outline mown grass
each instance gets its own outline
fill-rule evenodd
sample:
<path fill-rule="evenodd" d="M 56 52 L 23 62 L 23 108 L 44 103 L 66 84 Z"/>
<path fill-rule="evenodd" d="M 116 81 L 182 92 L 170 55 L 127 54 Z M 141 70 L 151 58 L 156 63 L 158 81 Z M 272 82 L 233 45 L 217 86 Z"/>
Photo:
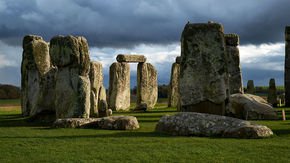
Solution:
<path fill-rule="evenodd" d="M 87 129 L 52 129 L 46 124 L 35 124 L 27 122 L 20 115 L 20 107 L 14 107 L 8 110 L 4 107 L 0 107 L 0 162 L 289 162 L 290 158 L 290 121 L 257 121 L 256 123 L 268 125 L 274 131 L 275 136 L 268 139 L 255 139 L 257 140 L 243 139 L 209 138 L 203 137 L 174 137 L 169 135 L 158 133 L 154 131 L 156 123 L 162 115 L 169 114 L 175 114 L 175 108 L 167 108 L 165 104 L 159 104 L 156 109 L 143 113 L 122 112 L 114 113 L 114 115 L 132 115 L 137 117 L 141 128 L 134 131 L 118 131 Z M 286 107 L 287 118 L 290 119 L 290 109 Z"/>

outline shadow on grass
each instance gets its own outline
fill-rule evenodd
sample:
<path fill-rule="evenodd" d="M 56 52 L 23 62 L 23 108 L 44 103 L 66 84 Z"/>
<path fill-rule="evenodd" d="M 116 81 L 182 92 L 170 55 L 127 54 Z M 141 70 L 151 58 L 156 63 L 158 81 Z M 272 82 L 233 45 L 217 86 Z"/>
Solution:
<path fill-rule="evenodd" d="M 142 138 L 147 137 L 145 138 L 151 137 L 170 138 L 170 137 L 174 138 L 175 137 L 167 134 L 166 134 L 155 132 L 133 132 L 123 131 L 121 132 L 113 133 L 109 134 L 105 134 L 99 133 L 88 135 L 71 135 L 53 136 L 0 136 L 0 138 L 15 139 L 55 139 L 70 139 L 95 138 L 135 138 Z M 103 130 L 98 130 L 101 131 Z"/>
<path fill-rule="evenodd" d="M 42 122 L 32 122 L 26 117 L 24 117 L 20 114 L 6 114 L 4 115 L 0 115 L 0 127 L 39 127 L 41 126 L 46 127 L 51 126 L 52 123 Z"/>
<path fill-rule="evenodd" d="M 273 129 L 273 131 L 272 129 L 273 133 L 275 133 L 277 136 L 290 135 L 290 129 Z"/>

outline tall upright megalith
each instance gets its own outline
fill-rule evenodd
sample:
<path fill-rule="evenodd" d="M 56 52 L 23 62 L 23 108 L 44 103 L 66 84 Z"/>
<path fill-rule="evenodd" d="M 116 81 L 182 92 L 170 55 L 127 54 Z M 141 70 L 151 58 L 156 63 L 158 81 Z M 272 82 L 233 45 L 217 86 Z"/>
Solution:
<path fill-rule="evenodd" d="M 22 99 L 21 97 L 22 114 L 25 116 L 34 116 L 43 112 L 47 114 L 52 113 L 53 115 L 55 111 L 54 104 L 54 91 L 53 93 L 54 85 L 54 78 L 55 68 L 52 66 L 49 53 L 49 47 L 47 43 L 39 36 L 31 35 L 26 35 L 23 40 L 23 50 L 21 70 L 21 89 Z"/>
<path fill-rule="evenodd" d="M 57 70 L 55 84 L 55 104 L 56 114 L 57 118 L 64 118 L 79 117 L 88 118 L 90 111 L 90 97 L 91 89 L 89 76 L 90 64 L 89 54 L 87 41 L 84 37 L 64 36 L 56 36 L 51 39 L 50 44 L 50 54 L 52 61 L 53 65 L 57 66 Z"/>
<path fill-rule="evenodd" d="M 157 101 L 158 95 L 158 87 L 157 76 L 157 72 L 153 65 L 149 63 L 138 63 L 137 72 L 137 104 L 136 109 L 137 111 L 141 105 L 143 107 L 145 104 L 147 107 L 147 109 L 153 109 Z"/>
<path fill-rule="evenodd" d="M 224 34 L 222 25 L 215 23 L 205 23 L 195 24 L 187 23 L 183 31 L 181 38 L 181 53 L 180 76 L 179 84 L 180 92 L 180 103 L 181 111 L 186 112 L 200 112 L 220 115 L 224 115 L 226 108 L 228 105 L 229 94 L 227 58 L 225 46 Z"/>
<path fill-rule="evenodd" d="M 91 100 L 90 117 L 98 117 L 99 114 L 98 109 L 99 91 L 100 89 L 103 85 L 103 70 L 101 62 L 91 61 L 90 66 L 90 71 L 89 73 L 91 85 L 91 94 L 90 96 Z"/>
<path fill-rule="evenodd" d="M 277 92 L 276 88 L 275 79 L 273 78 L 271 78 L 269 82 L 269 86 L 268 93 L 267 101 L 271 104 L 273 105 L 271 106 L 277 106 Z"/>
<path fill-rule="evenodd" d="M 180 58 L 181 57 L 177 57 L 176 62 L 172 64 L 171 72 L 171 76 L 168 91 L 168 107 L 177 107 L 180 98 L 179 95 L 179 79 L 180 67 L 180 63 L 177 62 L 178 58 Z"/>
<path fill-rule="evenodd" d="M 285 106 L 289 107 L 290 105 L 290 26 L 286 26 L 285 31 L 285 65 L 284 78 L 285 94 Z"/>
<path fill-rule="evenodd" d="M 114 62 L 110 67 L 109 89 L 109 97 L 108 104 L 110 109 L 118 111 L 119 110 L 129 110 L 130 106 L 130 67 L 128 63 L 122 62 Z"/>
<path fill-rule="evenodd" d="M 246 93 L 249 94 L 255 94 L 255 90 L 254 81 L 252 80 L 248 80 L 247 85 L 247 89 Z"/>
<path fill-rule="evenodd" d="M 244 93 L 243 92 L 242 75 L 240 65 L 240 61 L 239 48 L 237 47 L 239 44 L 239 36 L 236 34 L 226 34 L 225 37 L 226 46 L 226 50 L 228 58 L 228 64 L 229 82 L 229 86 L 230 94 L 240 93 Z"/>

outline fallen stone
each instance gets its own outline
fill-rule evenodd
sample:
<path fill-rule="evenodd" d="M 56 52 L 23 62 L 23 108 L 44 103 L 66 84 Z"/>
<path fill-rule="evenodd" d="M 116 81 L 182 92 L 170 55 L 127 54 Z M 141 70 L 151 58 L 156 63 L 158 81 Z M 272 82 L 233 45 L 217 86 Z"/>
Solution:
<path fill-rule="evenodd" d="M 146 57 L 143 55 L 129 55 L 119 54 L 116 58 L 117 61 L 120 62 L 139 62 L 143 63 L 146 62 Z"/>
<path fill-rule="evenodd" d="M 267 120 L 278 119 L 278 117 L 277 113 L 271 105 L 261 97 L 249 94 L 232 94 L 230 97 L 230 104 L 227 113 L 230 117 L 231 116 L 242 119 L 251 120 Z"/>
<path fill-rule="evenodd" d="M 176 136 L 195 136 L 218 137 L 243 138 L 253 139 L 260 138 L 266 138 L 272 136 L 273 132 L 267 127 L 262 125 L 258 125 L 247 121 L 229 117 L 210 114 L 199 113 L 189 112 L 183 112 L 170 116 L 165 116 L 161 117 L 161 118 L 156 126 L 156 131 L 161 132 L 167 133 Z"/>
<path fill-rule="evenodd" d="M 109 116 L 111 117 L 97 118 L 74 118 L 58 119 L 54 122 L 53 127 L 56 128 L 95 128 L 113 130 L 134 130 L 139 128 L 139 124 L 137 118 L 132 116 Z"/>

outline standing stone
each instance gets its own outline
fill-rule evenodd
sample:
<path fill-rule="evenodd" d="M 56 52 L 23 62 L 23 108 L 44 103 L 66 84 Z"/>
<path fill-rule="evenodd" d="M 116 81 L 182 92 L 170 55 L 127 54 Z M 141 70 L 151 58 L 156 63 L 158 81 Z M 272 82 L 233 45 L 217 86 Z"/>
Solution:
<path fill-rule="evenodd" d="M 171 76 L 168 92 L 168 107 L 177 107 L 180 96 L 179 98 L 179 78 L 180 68 L 180 64 L 176 63 L 173 63 L 172 66 L 171 72 Z"/>
<path fill-rule="evenodd" d="M 267 101 L 275 107 L 276 105 L 277 107 L 277 93 L 276 89 L 275 80 L 274 78 L 271 78 L 269 82 L 269 86 L 268 95 Z"/>
<path fill-rule="evenodd" d="M 139 106 L 144 106 L 145 103 L 147 105 L 147 109 L 153 109 L 157 101 L 158 95 L 158 89 L 157 76 L 157 72 L 153 65 L 149 63 L 138 63 L 137 72 L 137 103 L 136 110 L 140 109 L 139 108 Z"/>
<path fill-rule="evenodd" d="M 21 100 L 22 112 L 23 116 L 36 116 L 43 113 L 50 114 L 54 117 L 55 110 L 54 105 L 54 75 L 56 70 L 51 64 L 49 52 L 49 47 L 47 43 L 39 36 L 31 35 L 26 35 L 23 40 L 23 52 L 21 70 L 21 92 L 22 96 Z"/>
<path fill-rule="evenodd" d="M 98 100 L 99 116 L 100 117 L 104 117 L 109 116 L 108 103 L 107 105 L 106 94 L 106 90 L 104 86 L 102 85 L 99 90 Z"/>
<path fill-rule="evenodd" d="M 179 85 L 181 102 L 180 103 L 181 111 L 186 112 L 197 112 L 221 115 L 225 115 L 225 110 L 228 105 L 229 92 L 228 77 L 227 57 L 225 49 L 225 43 L 223 29 L 222 25 L 216 23 L 188 24 L 184 28 L 181 39 L 181 53 L 180 76 Z"/>
<path fill-rule="evenodd" d="M 248 80 L 247 85 L 247 92 L 246 90 L 247 94 L 255 94 L 255 92 L 254 81 L 252 80 Z"/>
<path fill-rule="evenodd" d="M 110 75 L 109 84 L 110 82 L 109 89 L 109 108 L 113 110 L 119 111 L 120 110 L 129 110 L 130 108 L 130 67 L 128 63 L 124 63 L 114 62 L 110 67 Z"/>
<path fill-rule="evenodd" d="M 102 65 L 100 62 L 92 61 L 90 64 L 90 71 L 89 76 L 90 74 L 91 90 L 91 102 L 90 117 L 98 117 L 98 107 L 99 91 L 103 84 L 103 70 Z"/>
<path fill-rule="evenodd" d="M 288 107 L 290 106 L 290 26 L 286 26 L 285 31 L 285 67 L 284 78 L 285 80 L 284 79 L 285 91 L 285 106 Z"/>
<path fill-rule="evenodd" d="M 237 46 L 239 45 L 239 36 L 235 34 L 227 34 L 225 35 L 226 49 L 228 57 L 228 66 L 229 80 L 230 94 L 240 93 L 244 93 L 243 92 L 242 75 L 241 74 L 240 61 L 239 50 Z"/>
<path fill-rule="evenodd" d="M 56 118 L 71 118 L 75 117 L 84 118 L 89 118 L 90 108 L 90 97 L 91 89 L 89 76 L 90 64 L 89 54 L 87 40 L 83 37 L 65 36 L 57 36 L 52 38 L 50 42 L 50 54 L 52 61 L 53 65 L 57 66 L 58 70 L 56 74 L 55 89 L 55 100 Z"/>

